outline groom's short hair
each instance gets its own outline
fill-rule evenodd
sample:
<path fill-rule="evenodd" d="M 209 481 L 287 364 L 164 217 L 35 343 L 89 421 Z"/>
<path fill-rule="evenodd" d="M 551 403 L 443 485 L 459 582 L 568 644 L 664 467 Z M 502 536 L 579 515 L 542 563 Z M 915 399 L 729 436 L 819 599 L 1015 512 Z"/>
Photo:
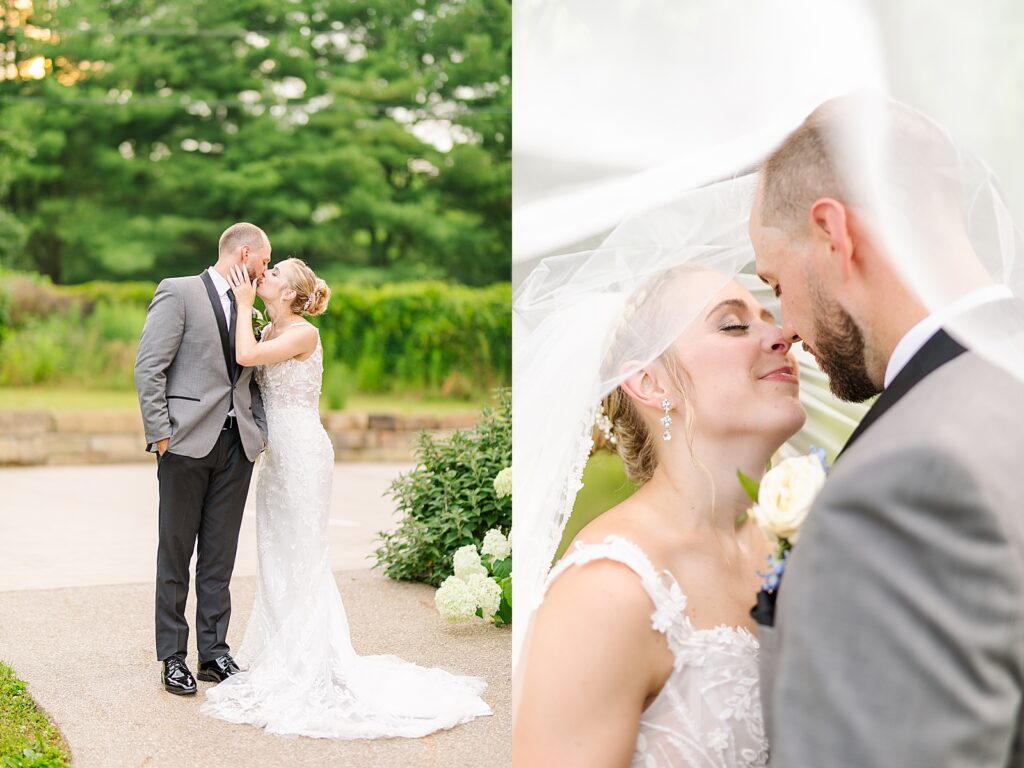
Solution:
<path fill-rule="evenodd" d="M 269 238 L 263 230 L 254 224 L 244 222 L 240 222 L 232 225 L 223 232 L 219 240 L 218 251 L 219 255 L 228 254 L 247 244 L 254 249 L 261 249 L 269 246 Z"/>
<path fill-rule="evenodd" d="M 893 100 L 858 95 L 834 98 L 818 106 L 761 165 L 761 224 L 790 231 L 801 229 L 807 224 L 810 207 L 817 200 L 827 196 L 854 207 L 861 202 L 857 184 L 866 161 L 851 141 L 850 137 L 861 138 L 866 130 L 877 131 L 885 146 L 885 155 L 871 158 L 881 163 L 891 202 L 950 213 L 958 209 L 961 195 L 960 158 L 955 147 L 943 129 L 920 112 Z M 869 109 L 878 119 L 872 123 L 862 122 Z"/>

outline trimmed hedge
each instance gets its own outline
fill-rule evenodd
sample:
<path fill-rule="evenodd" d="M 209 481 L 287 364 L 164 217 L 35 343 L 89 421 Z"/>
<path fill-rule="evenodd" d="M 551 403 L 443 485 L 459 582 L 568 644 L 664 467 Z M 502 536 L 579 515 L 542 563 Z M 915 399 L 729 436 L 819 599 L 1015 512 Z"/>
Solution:
<path fill-rule="evenodd" d="M 364 392 L 387 392 L 397 383 L 414 389 L 464 397 L 483 392 L 511 381 L 511 285 L 500 284 L 485 288 L 472 288 L 435 282 L 389 284 L 375 288 L 348 284 L 334 285 L 328 311 L 318 321 L 326 354 L 354 372 L 356 388 Z"/>
<path fill-rule="evenodd" d="M 476 397 L 511 381 L 511 286 L 507 282 L 479 289 L 428 280 L 372 286 L 346 283 L 333 284 L 328 312 L 312 320 L 320 327 L 327 369 L 345 378 L 353 389 L 367 393 L 421 392 L 456 397 Z M 0 385 L 46 384 L 78 379 L 117 388 L 133 386 L 131 364 L 148 305 L 156 284 L 92 282 L 73 286 L 56 286 L 34 274 L 0 272 Z"/>

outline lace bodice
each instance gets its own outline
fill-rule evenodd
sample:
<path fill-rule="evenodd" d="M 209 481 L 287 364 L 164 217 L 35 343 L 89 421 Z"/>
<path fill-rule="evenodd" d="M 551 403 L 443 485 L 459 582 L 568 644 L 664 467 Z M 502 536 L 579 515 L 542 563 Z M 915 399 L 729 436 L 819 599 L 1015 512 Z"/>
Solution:
<path fill-rule="evenodd" d="M 318 334 L 316 347 L 309 357 L 304 360 L 293 358 L 277 363 L 257 367 L 255 374 L 267 412 L 273 408 L 277 409 L 298 407 L 318 409 L 323 372 L 323 351 Z"/>
<path fill-rule="evenodd" d="M 651 627 L 665 636 L 675 665 L 659 694 L 642 715 L 631 768 L 748 768 L 767 765 L 768 751 L 761 710 L 757 659 L 759 647 L 757 639 L 746 629 L 721 626 L 711 629 L 695 629 L 686 613 L 687 599 L 676 579 L 667 571 L 658 572 L 640 547 L 619 536 L 609 536 L 600 544 L 577 543 L 550 572 L 545 589 L 567 569 L 603 559 L 620 562 L 636 573 L 653 605 Z"/>

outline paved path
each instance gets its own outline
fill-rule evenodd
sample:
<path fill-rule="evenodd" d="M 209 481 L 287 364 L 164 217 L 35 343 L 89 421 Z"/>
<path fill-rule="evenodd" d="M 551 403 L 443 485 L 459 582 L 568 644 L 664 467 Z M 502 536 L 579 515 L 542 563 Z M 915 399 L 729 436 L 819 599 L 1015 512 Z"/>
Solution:
<path fill-rule="evenodd" d="M 139 464 L 14 468 L 0 468 L 0 591 L 10 590 L 148 582 L 154 580 L 157 539 L 157 489 L 155 462 Z M 336 463 L 330 521 L 330 548 L 333 571 L 372 567 L 377 531 L 395 527 L 394 502 L 385 494 L 393 478 L 412 469 L 412 464 Z M 235 576 L 251 576 L 256 574 L 254 474 L 241 528 Z"/>
<path fill-rule="evenodd" d="M 394 525 L 391 499 L 382 496 L 392 478 L 409 465 L 341 464 L 336 466 L 331 534 L 332 561 L 351 624 L 353 644 L 360 653 L 393 653 L 414 662 L 484 677 L 490 684 L 484 696 L 496 714 L 423 739 L 345 742 L 272 736 L 254 728 L 223 723 L 197 714 L 206 682 L 196 697 L 176 698 L 162 691 L 153 650 L 153 572 L 155 557 L 156 494 L 154 468 L 136 465 L 56 468 L 0 469 L 0 655 L 28 684 L 30 693 L 55 721 L 70 743 L 76 768 L 131 766 L 186 768 L 190 766 L 337 766 L 341 768 L 501 767 L 511 765 L 510 633 L 479 622 L 450 626 L 439 619 L 433 607 L 433 590 L 427 586 L 395 582 L 368 568 L 376 531 Z M 255 584 L 255 537 L 250 496 L 232 589 L 234 610 L 228 642 L 237 647 L 250 612 Z M 193 641 L 188 662 L 197 666 Z M 191 596 L 187 616 L 195 615 Z"/>

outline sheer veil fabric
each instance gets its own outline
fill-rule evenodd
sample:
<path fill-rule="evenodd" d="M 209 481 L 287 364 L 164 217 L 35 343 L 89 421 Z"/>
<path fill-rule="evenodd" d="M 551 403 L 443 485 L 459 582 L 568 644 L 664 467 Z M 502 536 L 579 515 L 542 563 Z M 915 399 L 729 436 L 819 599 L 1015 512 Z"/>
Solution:
<path fill-rule="evenodd" d="M 633 25 L 623 25 L 621 4 L 528 0 L 515 8 L 517 103 L 516 198 L 513 227 L 513 259 L 518 281 L 513 302 L 515 616 L 513 626 L 513 666 L 519 679 L 528 627 L 580 485 L 598 401 L 629 374 L 659 356 L 719 285 L 736 278 L 778 317 L 778 303 L 757 279 L 747 228 L 757 177 L 740 169 L 755 167 L 818 103 L 855 91 L 848 129 L 830 139 L 851 181 L 851 192 L 868 213 L 900 275 L 931 312 L 941 312 L 974 287 L 1000 285 L 1013 302 L 984 315 L 950 316 L 944 325 L 956 340 L 1024 380 L 1024 340 L 1000 333 L 999 312 L 1016 313 L 1024 290 L 1012 210 L 1024 208 L 1024 152 L 1003 135 L 1006 83 L 969 76 L 951 65 L 941 89 L 935 89 L 933 73 L 912 56 L 955 49 L 958 61 L 972 55 L 995 71 L 1023 74 L 1024 66 L 999 45 L 1003 26 L 1024 23 L 1024 11 L 954 2 L 929 31 L 892 4 L 861 2 L 775 8 L 754 20 L 727 2 L 710 9 L 655 2 Z M 785 450 L 803 451 L 813 443 L 834 455 L 867 408 L 833 399 L 813 359 L 797 348 L 807 423 Z M 912 152 L 889 130 L 894 109 L 921 130 Z M 1005 187 L 968 146 L 1001 149 L 989 162 L 1008 174 Z M 675 280 L 681 271 L 711 276 L 698 281 Z"/>
<path fill-rule="evenodd" d="M 582 482 L 583 470 L 591 451 L 593 426 L 600 399 L 632 374 L 662 354 L 716 292 L 732 279 L 749 288 L 768 309 L 777 310 L 777 302 L 753 272 L 753 252 L 746 229 L 757 178 L 750 174 L 686 193 L 673 203 L 628 218 L 595 250 L 545 259 L 516 292 L 513 303 L 519 331 L 514 348 L 514 384 L 513 461 L 516 471 L 514 534 L 517 560 L 515 610 L 522 630 L 539 603 L 544 582 Z M 838 402 L 828 391 L 827 383 L 809 355 L 800 351 L 802 398 L 812 418 L 784 450 L 793 455 L 815 445 L 826 448 L 834 456 L 866 407 Z M 520 633 L 515 648 L 517 653 L 524 637 Z"/>

